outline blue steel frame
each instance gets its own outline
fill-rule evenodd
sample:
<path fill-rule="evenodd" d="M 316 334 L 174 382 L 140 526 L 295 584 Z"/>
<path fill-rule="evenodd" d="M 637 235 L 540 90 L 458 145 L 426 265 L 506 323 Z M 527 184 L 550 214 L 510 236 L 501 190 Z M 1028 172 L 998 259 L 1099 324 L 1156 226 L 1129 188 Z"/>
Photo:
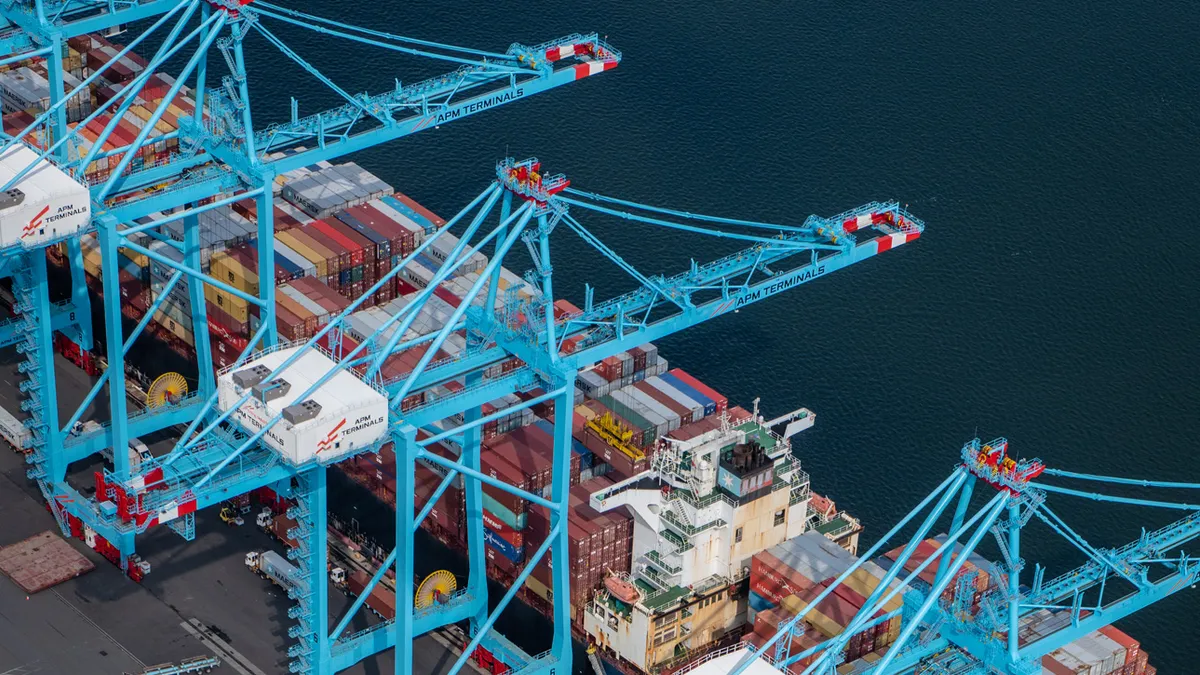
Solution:
<path fill-rule="evenodd" d="M 395 626 L 335 643 L 324 625 L 325 467 L 285 467 L 243 434 L 217 431 L 212 409 L 215 388 L 206 330 L 197 331 L 198 387 L 183 400 L 160 409 L 128 413 L 124 376 L 124 357 L 172 289 L 185 280 L 195 326 L 207 326 L 203 290 L 205 283 L 258 306 L 262 325 L 237 363 L 243 363 L 256 349 L 276 346 L 273 284 L 262 284 L 255 298 L 201 271 L 198 213 L 249 197 L 258 200 L 259 278 L 273 278 L 272 184 L 276 175 L 546 91 L 616 66 L 621 55 L 595 36 L 574 35 L 532 47 L 514 45 L 505 53 L 489 53 L 366 30 L 262 3 L 251 10 L 237 3 L 166 0 L 112 4 L 83 0 L 6 4 L 0 16 L 17 29 L 0 41 L 0 61 L 6 63 L 39 56 L 48 56 L 52 102 L 28 129 L 4 140 L 5 150 L 34 129 L 49 129 L 48 148 L 38 155 L 81 177 L 94 160 L 108 159 L 115 168 L 92 187 L 95 232 L 101 248 L 108 369 L 61 430 L 54 392 L 53 331 L 64 332 L 86 350 L 92 348 L 90 302 L 78 236 L 65 240 L 73 284 L 72 301 L 49 304 L 44 248 L 4 250 L 0 270 L 15 280 L 17 318 L 0 325 L 0 343 L 17 345 L 28 358 L 25 408 L 31 413 L 30 476 L 37 480 L 65 535 L 71 516 L 119 549 L 122 568 L 127 567 L 136 536 L 157 520 L 121 521 L 100 504 L 116 496 L 112 488 L 89 501 L 65 483 L 67 464 L 111 448 L 126 448 L 130 438 L 191 421 L 176 451 L 132 474 L 127 452 L 113 452 L 106 483 L 145 498 L 132 508 L 147 517 L 193 502 L 202 509 L 262 484 L 278 487 L 296 497 L 295 515 L 308 545 L 293 553 L 310 584 L 291 613 L 300 623 L 289 632 L 300 641 L 291 650 L 294 672 L 333 672 L 371 654 L 396 643 Z M 371 125 L 339 108 L 261 130 L 253 129 L 241 40 L 259 34 L 331 88 L 345 94 L 265 28 L 264 18 L 414 55 L 454 61 L 462 66 L 454 73 L 367 99 L 346 96 L 349 105 L 370 114 Z M 157 15 L 150 27 L 119 52 L 118 58 L 158 31 L 162 41 L 148 68 L 108 104 L 90 114 L 79 127 L 116 108 L 96 143 L 75 158 L 76 131 L 66 125 L 66 101 L 100 77 L 109 66 L 96 69 L 78 88 L 66 92 L 59 64 L 65 38 Z M 197 109 L 208 114 L 165 136 L 149 137 L 166 104 L 152 105 L 152 117 L 129 146 L 103 151 L 104 143 L 156 70 L 186 49 L 188 59 L 163 100 L 170 101 L 193 80 Z M 122 331 L 117 259 L 121 249 L 141 254 L 175 271 L 130 336 Z M 494 652 L 516 663 L 524 656 L 500 637 L 489 635 L 481 518 L 472 518 L 477 572 L 458 601 L 461 619 L 470 613 Z M 478 406 L 516 389 L 528 389 L 539 382 L 528 368 L 493 379 L 473 378 L 469 397 L 426 406 L 429 421 L 467 409 L 466 419 L 482 420 Z M 108 388 L 110 422 L 97 431 L 74 435 L 72 429 L 103 389 Z M 176 137 L 183 151 L 157 167 L 134 165 L 142 146 Z M 235 87 L 208 88 L 207 57 L 214 44 L 224 53 Z M 467 446 L 461 475 L 479 474 L 478 423 L 461 431 Z M 129 224 L 142 217 L 182 208 L 168 219 L 183 221 L 183 242 L 171 241 L 161 230 L 165 217 L 145 225 Z M 557 65 L 543 56 L 550 47 L 588 43 L 587 59 L 567 58 Z M 531 216 L 523 207 L 510 220 L 514 233 L 485 236 L 507 251 Z M 408 447 L 410 475 L 417 454 L 411 426 L 396 422 L 392 434 L 398 448 Z M 185 254 L 182 264 L 160 255 L 133 238 L 137 235 L 165 242 Z M 444 613 L 414 617 L 419 632 L 450 622 L 449 606 Z M 555 555 L 565 557 L 566 528 L 556 522 Z M 569 465 L 569 426 L 559 439 L 562 466 Z M 564 627 L 555 641 L 555 654 L 569 653 L 569 634 Z M 147 486 L 161 487 L 185 480 L 183 490 L 143 494 Z M 566 473 L 555 484 L 555 500 L 566 502 Z M 310 142 L 316 147 L 278 157 L 266 155 Z M 474 482 L 467 497 L 481 513 L 479 483 Z M 572 386 L 555 389 L 563 405 L 569 405 Z M 364 361 L 355 350 L 342 357 L 343 363 Z M 195 527 L 168 525 L 190 539 Z M 398 352 L 413 346 L 392 341 L 388 348 Z M 17 183 L 32 168 L 31 164 L 4 187 Z M 486 213 L 502 192 L 494 188 Z M 568 615 L 564 599 L 557 608 L 561 617 Z M 401 335 L 417 313 L 407 315 Z M 402 540 L 411 540 L 411 521 Z M 213 421 L 197 435 L 198 424 Z"/>
<path fill-rule="evenodd" d="M 934 500 L 938 500 L 862 608 L 842 633 L 800 653 L 791 653 L 791 636 L 799 631 L 804 612 L 781 626 L 776 636 L 746 654 L 729 675 L 740 675 L 755 658 L 764 658 L 784 670 L 807 658 L 816 657 L 801 675 L 835 673 L 850 637 L 897 614 L 876 617 L 891 600 L 903 596 L 902 631 L 885 656 L 862 672 L 874 674 L 921 672 L 955 649 L 957 672 L 995 672 L 1022 675 L 1041 673 L 1040 657 L 1078 638 L 1194 584 L 1200 577 L 1200 565 L 1186 554 L 1167 554 L 1200 536 L 1200 506 L 1172 502 L 1135 499 L 1080 491 L 1031 481 L 1038 474 L 1089 481 L 1179 489 L 1200 489 L 1200 483 L 1154 481 L 1108 477 L 1044 468 L 1039 459 L 1015 462 L 1016 473 L 1036 467 L 1035 471 L 1019 477 L 996 470 L 981 460 L 981 453 L 999 447 L 1007 454 L 1008 442 L 1001 438 L 984 444 L 977 438 L 963 446 L 960 466 L 807 606 L 816 606 L 857 570 L 864 561 L 870 560 Z M 1101 550 L 1091 547 L 1045 504 L 1047 492 L 1131 505 L 1150 506 L 1191 511 L 1190 515 L 1116 550 Z M 1035 517 L 1081 550 L 1089 562 L 1046 583 L 1042 566 L 1037 565 L 1030 591 L 1022 594 L 1020 573 L 1026 565 L 1020 556 L 1020 532 Z M 1008 580 L 986 593 L 977 612 L 941 598 L 969 556 L 989 530 L 995 536 L 1004 560 L 1002 569 Z M 1037 609 L 1070 610 L 1070 624 L 1049 635 L 1020 644 L 1018 638 L 1021 617 Z M 946 540 L 902 580 L 905 565 L 956 495 L 959 499 Z M 997 490 L 987 505 L 966 518 L 976 482 Z M 1135 588 L 1115 601 L 1105 601 L 1105 583 L 1116 577 Z M 924 586 L 917 578 L 937 560 L 933 584 Z M 956 543 L 974 529 L 961 549 Z M 1095 589 L 1094 598 L 1086 601 L 1085 594 Z M 1161 573 L 1151 580 L 1152 568 Z"/>
<path fill-rule="evenodd" d="M 497 166 L 497 180 L 447 224 L 469 223 L 436 279 L 447 278 L 474 250 L 493 245 L 493 257 L 443 331 L 406 343 L 399 342 L 431 291 L 426 291 L 356 349 L 335 351 L 336 366 L 321 381 L 347 367 L 366 364 L 369 377 L 387 390 L 393 411 L 387 439 L 395 444 L 398 470 L 397 546 L 363 595 L 395 564 L 398 579 L 413 578 L 413 534 L 437 498 L 415 514 L 413 477 L 417 460 L 447 472 L 435 495 L 462 479 L 465 489 L 471 574 L 464 588 L 436 609 L 414 611 L 412 586 L 397 585 L 398 618 L 354 635 L 342 635 L 362 596 L 330 632 L 327 623 L 324 465 L 284 466 L 276 455 L 214 410 L 215 391 L 208 349 L 197 349 L 201 379 L 194 395 L 166 409 L 127 415 L 123 378 L 104 377 L 88 398 L 109 386 L 111 424 L 92 434 L 68 438 L 71 422 L 60 430 L 53 392 L 52 332 L 68 328 L 85 344 L 90 326 L 76 315 L 87 300 L 77 237 L 67 241 L 74 285 L 71 304 L 52 307 L 45 293 L 45 262 L 40 250 L 4 252 L 21 294 L 20 322 L 0 331 L 33 355 L 28 393 L 35 412 L 31 476 L 37 479 L 65 531 L 68 512 L 121 550 L 123 565 L 150 521 L 123 522 L 65 484 L 66 464 L 109 447 L 125 448 L 130 437 L 190 421 L 175 450 L 130 474 L 127 454 L 117 451 L 105 481 L 145 500 L 132 508 L 148 517 L 190 503 L 201 509 L 261 486 L 290 487 L 301 547 L 291 552 L 306 582 L 293 599 L 293 672 L 334 673 L 386 648 L 396 648 L 396 673 L 410 673 L 412 637 L 450 623 L 469 619 L 471 640 L 453 670 L 460 669 L 475 646 L 484 646 L 522 673 L 570 670 L 569 593 L 556 593 L 554 647 L 545 654 L 528 656 L 490 628 L 542 556 L 565 561 L 570 425 L 562 420 L 554 426 L 555 470 L 550 498 L 528 494 L 480 472 L 480 428 L 491 419 L 549 400 L 560 410 L 572 407 L 576 372 L 609 355 L 663 337 L 805 283 L 918 237 L 924 225 L 894 203 L 871 203 L 837 216 L 784 225 L 698 215 L 575 190 L 563 176 L 522 179 L 538 162 L 506 159 Z M 148 318 L 127 338 L 121 328 L 115 260 L 121 247 L 142 254 L 176 270 L 148 316 L 179 281 L 187 280 L 194 325 L 204 326 L 204 283 L 256 304 L 264 320 L 238 364 L 260 350 L 277 348 L 271 283 L 253 297 L 200 271 L 198 213 L 242 198 L 258 200 L 260 278 L 273 278 L 272 183 L 276 175 L 526 97 L 616 66 L 621 55 L 594 35 L 574 35 L 533 47 L 515 45 L 503 53 L 482 52 L 362 29 L 260 1 L 251 8 L 194 1 L 132 3 L 108 20 L 161 15 L 146 33 L 171 26 L 149 69 L 109 104 L 127 110 L 156 67 L 197 42 L 166 101 L 192 79 L 203 119 L 185 120 L 178 134 L 184 152 L 162 165 L 129 169 L 154 125 L 148 123 L 130 146 L 102 153 L 100 142 L 75 162 L 69 156 L 73 133 L 66 128 L 62 72 L 55 73 L 51 109 L 35 123 L 53 129 L 54 144 L 42 155 L 81 175 L 92 160 L 107 157 L 117 168 L 92 188 L 104 270 L 106 332 L 109 368 L 117 370 Z M 266 19 L 377 47 L 462 64 L 455 73 L 373 96 L 350 96 L 265 28 Z M 484 483 L 550 509 L 552 533 L 495 610 L 487 612 L 481 489 Z M 292 122 L 254 130 L 241 41 L 260 35 L 348 101 L 340 108 L 300 118 L 294 105 Z M 669 277 L 643 275 L 575 217 L 580 211 L 748 244 L 743 251 Z M 559 319 L 554 316 L 550 236 L 561 223 L 634 279 L 636 291 L 596 304 L 589 289 L 583 311 Z M 1033 514 L 1070 532 L 1047 508 L 1026 498 L 1043 488 L 998 494 L 986 509 L 966 518 L 972 480 L 965 465 L 919 506 L 940 498 L 921 535 L 959 494 L 949 547 L 976 526 L 966 545 L 970 551 L 1005 511 L 1011 525 L 1006 551 L 1019 564 L 1019 527 Z M 9 50 L 58 56 L 65 36 L 97 29 L 104 16 L 64 21 L 93 12 L 99 4 L 69 0 L 47 15 L 40 0 L 33 15 L 14 4 L 0 12 L 32 36 L 2 43 Z M 1164 560 L 1163 551 L 1191 539 L 1194 521 L 1148 535 L 1116 564 L 1112 556 L 1098 555 L 1081 573 L 1099 587 L 1112 570 Z M 500 265 L 519 238 L 530 248 L 540 285 L 533 297 L 495 311 Z M 934 590 L 911 617 L 902 641 L 910 639 L 923 617 L 940 612 L 933 599 L 952 581 L 964 558 L 940 562 Z M 417 344 L 430 346 L 412 372 L 391 383 L 378 381 L 384 359 Z M 127 225 L 137 218 L 180 207 L 185 240 L 172 242 L 154 225 Z M 484 417 L 479 406 L 504 394 L 537 386 L 549 393 Z M 1188 559 L 1180 558 L 1176 580 L 1143 583 L 1141 598 L 1164 597 L 1197 572 Z M 215 43 L 231 67 L 228 87 L 208 88 L 206 56 Z M 450 362 L 432 360 L 451 332 L 467 328 L 472 347 Z M 185 262 L 177 263 L 130 239 L 145 234 L 182 250 Z M 841 224 L 886 214 L 879 239 L 861 237 Z M 425 449 L 438 438 L 461 438 L 462 457 L 451 461 Z M 1063 597 L 1064 582 L 1043 583 L 1039 572 L 1033 596 L 1043 605 Z M 462 378 L 468 386 L 457 396 L 434 400 L 427 391 L 433 384 Z M 952 622 L 928 646 L 973 645 Z M 548 58 L 548 50 L 584 44 L 586 56 L 564 65 Z M 464 423 L 418 441 L 417 429 L 458 414 Z M 1101 612 L 1075 599 L 1076 632 L 1094 624 Z M 488 367 L 516 357 L 527 365 L 497 377 L 484 376 Z M 915 651 L 896 650 L 876 668 L 906 666 Z M 361 298 L 307 343 L 341 329 Z M 568 565 L 553 565 L 555 589 L 569 586 Z M 1103 607 L 1104 617 L 1141 606 L 1124 600 Z M 409 410 L 401 402 L 414 393 L 427 393 L 426 403 Z M 1009 660 L 1028 659 L 1035 652 L 1009 645 Z M 498 224 L 480 238 L 476 236 L 498 205 Z M 1026 607 L 1009 604 L 1010 623 Z M 148 186 L 160 186 L 147 195 L 129 195 Z M 374 287 L 395 277 L 400 264 Z M 1008 597 L 1017 598 L 1014 573 Z M 831 665 L 829 648 L 818 664 Z M 863 617 L 859 629 L 880 620 Z M 886 604 L 895 593 L 870 601 Z"/>

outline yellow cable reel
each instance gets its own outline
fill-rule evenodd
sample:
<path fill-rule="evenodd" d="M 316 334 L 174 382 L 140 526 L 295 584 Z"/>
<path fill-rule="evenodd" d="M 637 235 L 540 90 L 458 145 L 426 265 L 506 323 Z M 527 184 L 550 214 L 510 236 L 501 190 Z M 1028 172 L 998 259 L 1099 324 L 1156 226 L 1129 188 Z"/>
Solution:
<path fill-rule="evenodd" d="M 170 372 L 163 374 L 156 378 L 147 391 L 145 404 L 149 408 L 158 408 L 177 401 L 188 393 L 188 385 L 186 380 L 180 373 Z"/>
<path fill-rule="evenodd" d="M 436 602 L 444 602 L 457 588 L 456 577 L 447 570 L 439 570 L 428 575 L 419 585 L 414 598 L 415 609 L 431 608 Z"/>

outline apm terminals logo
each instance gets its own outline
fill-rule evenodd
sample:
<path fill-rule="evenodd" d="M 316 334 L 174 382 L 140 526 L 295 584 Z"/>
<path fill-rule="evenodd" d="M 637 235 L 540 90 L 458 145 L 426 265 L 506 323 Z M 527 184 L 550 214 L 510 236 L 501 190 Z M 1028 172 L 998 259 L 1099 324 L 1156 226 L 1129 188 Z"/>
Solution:
<path fill-rule="evenodd" d="M 32 219 L 29 222 L 23 229 L 21 236 L 23 238 L 30 236 L 42 226 L 44 217 L 48 212 L 51 206 L 47 205 Z"/>
<path fill-rule="evenodd" d="M 344 417 L 327 435 L 324 439 L 318 442 L 317 447 L 317 454 L 335 447 L 340 437 L 340 431 L 346 423 L 346 419 Z"/>

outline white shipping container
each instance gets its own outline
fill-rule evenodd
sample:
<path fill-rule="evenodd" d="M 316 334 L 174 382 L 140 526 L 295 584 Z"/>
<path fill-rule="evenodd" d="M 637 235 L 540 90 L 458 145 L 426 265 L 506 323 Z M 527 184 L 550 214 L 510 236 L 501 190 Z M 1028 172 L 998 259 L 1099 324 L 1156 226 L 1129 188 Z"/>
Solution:
<path fill-rule="evenodd" d="M 635 399 L 655 412 L 666 420 L 668 432 L 679 428 L 681 424 L 681 419 L 679 415 L 653 397 L 637 388 L 632 386 L 622 390 L 631 396 Z"/>
<path fill-rule="evenodd" d="M 688 396 L 658 376 L 650 376 L 646 378 L 646 382 L 655 388 L 668 396 L 673 400 L 688 408 L 692 411 L 692 417 L 693 421 L 698 421 L 704 417 L 704 406 Z"/>
<path fill-rule="evenodd" d="M 1097 631 L 1085 637 L 1095 645 L 1093 651 L 1105 657 L 1104 665 L 1107 670 L 1105 672 L 1113 671 L 1125 664 L 1126 656 L 1126 649 L 1121 645 L 1106 635 Z"/>
<path fill-rule="evenodd" d="M 233 417 L 255 433 L 291 405 L 303 403 L 297 398 L 325 374 L 336 369 L 336 373 L 306 400 L 320 406 L 312 418 L 293 423 L 284 418 L 272 425 L 264 436 L 268 445 L 277 450 L 286 461 L 298 466 L 314 460 L 330 462 L 355 450 L 371 445 L 383 437 L 387 429 L 388 401 L 384 395 L 346 369 L 337 368 L 336 363 L 316 350 L 306 350 L 279 377 L 291 386 L 265 403 L 253 397 L 237 409 Z M 271 371 L 302 349 L 296 346 L 265 354 L 235 371 L 225 371 L 218 377 L 219 405 L 222 411 L 228 411 L 246 391 L 235 384 L 234 375 L 261 365 Z"/>
<path fill-rule="evenodd" d="M 70 235 L 86 227 L 90 219 L 90 196 L 89 191 L 51 163 L 37 159 L 38 155 L 23 143 L 16 143 L 0 157 L 0 183 L 6 183 L 31 164 L 38 164 L 6 193 L 0 196 L 0 249 L 17 244 L 30 247 Z"/>
<path fill-rule="evenodd" d="M 4 408 L 0 406 L 0 437 L 3 437 L 16 451 L 24 451 L 30 437 L 30 433 L 23 423 L 15 417 Z"/>

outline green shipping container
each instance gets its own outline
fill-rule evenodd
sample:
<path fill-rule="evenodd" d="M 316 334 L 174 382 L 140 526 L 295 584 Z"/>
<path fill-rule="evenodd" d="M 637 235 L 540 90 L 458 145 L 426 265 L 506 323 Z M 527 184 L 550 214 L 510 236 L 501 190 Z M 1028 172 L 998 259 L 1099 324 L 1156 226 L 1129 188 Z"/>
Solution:
<path fill-rule="evenodd" d="M 643 446 L 649 446 L 657 440 L 657 429 L 656 425 L 629 407 L 613 399 L 611 395 L 606 395 L 598 400 L 628 422 L 637 426 L 643 433 Z"/>
<path fill-rule="evenodd" d="M 527 513 L 516 515 L 485 492 L 482 492 L 484 508 L 498 518 L 506 525 L 515 530 L 524 530 L 527 524 Z"/>

